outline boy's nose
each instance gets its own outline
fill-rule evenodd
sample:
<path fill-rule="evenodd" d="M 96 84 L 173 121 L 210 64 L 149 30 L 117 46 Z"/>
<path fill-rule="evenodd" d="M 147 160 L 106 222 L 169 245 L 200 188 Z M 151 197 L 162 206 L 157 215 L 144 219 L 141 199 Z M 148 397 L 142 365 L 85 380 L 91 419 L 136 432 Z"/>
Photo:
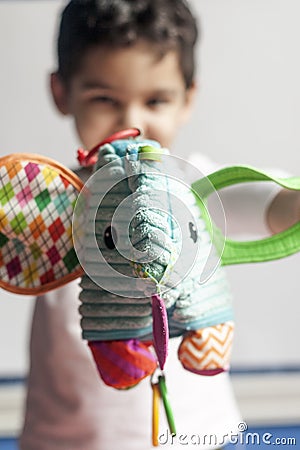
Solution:
<path fill-rule="evenodd" d="M 142 109 L 137 106 L 129 106 L 127 107 L 122 109 L 120 116 L 120 121 L 119 126 L 124 129 L 133 127 L 138 128 L 144 130 L 145 128 L 145 120 L 144 115 Z"/>

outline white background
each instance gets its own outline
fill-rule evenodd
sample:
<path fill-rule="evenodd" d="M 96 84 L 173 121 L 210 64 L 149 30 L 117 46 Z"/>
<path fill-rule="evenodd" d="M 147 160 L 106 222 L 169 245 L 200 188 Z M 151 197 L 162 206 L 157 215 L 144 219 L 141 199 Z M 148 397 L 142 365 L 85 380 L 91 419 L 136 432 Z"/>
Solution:
<path fill-rule="evenodd" d="M 174 150 L 182 156 L 199 150 L 221 163 L 236 163 L 249 164 L 259 167 L 279 167 L 293 174 L 300 174 L 299 146 L 300 142 L 300 59 L 300 4 L 298 0 L 193 0 L 192 5 L 201 19 L 202 29 L 202 41 L 198 53 L 199 66 L 198 79 L 200 91 L 191 123 L 181 132 Z M 54 34 L 57 23 L 57 15 L 64 2 L 56 0 L 46 1 L 10 1 L 0 1 L 0 155 L 16 152 L 35 152 L 49 156 L 67 165 L 74 165 L 77 145 L 70 120 L 56 115 L 49 95 L 47 74 L 54 68 Z M 300 364 L 300 354 L 298 345 L 300 341 L 299 254 L 283 261 L 253 266 L 248 265 L 230 268 L 229 273 L 234 290 L 237 328 L 233 358 L 235 365 L 267 365 Z M 25 375 L 28 367 L 27 351 L 32 304 L 32 298 L 18 297 L 0 291 L 0 375 Z"/>

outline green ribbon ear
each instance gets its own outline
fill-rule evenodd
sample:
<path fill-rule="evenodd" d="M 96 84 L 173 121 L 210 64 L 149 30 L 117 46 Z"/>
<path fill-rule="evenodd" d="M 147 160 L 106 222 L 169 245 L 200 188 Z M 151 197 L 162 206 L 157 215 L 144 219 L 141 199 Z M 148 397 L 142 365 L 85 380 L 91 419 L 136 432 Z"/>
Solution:
<path fill-rule="evenodd" d="M 225 246 L 222 255 L 222 265 L 258 262 L 268 261 L 285 257 L 300 251 L 300 221 L 298 223 L 284 231 L 264 239 L 249 241 L 237 241 L 225 238 Z M 234 166 L 218 170 L 207 177 L 205 177 L 191 184 L 193 190 L 205 204 L 208 197 L 214 190 L 218 190 L 236 184 L 248 182 L 267 181 L 272 181 L 286 189 L 296 190 L 300 190 L 300 177 L 280 178 L 274 177 L 250 167 L 244 166 Z M 220 233 L 219 229 L 216 233 Z"/>

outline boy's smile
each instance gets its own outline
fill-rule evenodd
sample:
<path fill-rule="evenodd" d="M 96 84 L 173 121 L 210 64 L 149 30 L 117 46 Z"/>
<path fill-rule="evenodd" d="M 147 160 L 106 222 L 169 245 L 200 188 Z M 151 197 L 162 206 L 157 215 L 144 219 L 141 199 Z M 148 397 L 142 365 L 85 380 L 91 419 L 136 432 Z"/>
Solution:
<path fill-rule="evenodd" d="M 142 129 L 144 137 L 154 139 L 160 142 L 162 146 L 170 147 L 178 129 L 186 120 L 190 111 L 194 88 L 186 89 L 183 76 L 179 66 L 177 51 L 170 51 L 160 58 L 156 48 L 145 42 L 141 42 L 133 46 L 124 48 L 110 49 L 106 47 L 97 47 L 90 49 L 82 60 L 80 68 L 74 75 L 67 87 L 62 83 L 57 74 L 53 74 L 51 87 L 56 104 L 61 112 L 73 116 L 78 134 L 84 146 L 89 149 L 108 136 L 115 132 L 128 127 L 137 127 Z"/>

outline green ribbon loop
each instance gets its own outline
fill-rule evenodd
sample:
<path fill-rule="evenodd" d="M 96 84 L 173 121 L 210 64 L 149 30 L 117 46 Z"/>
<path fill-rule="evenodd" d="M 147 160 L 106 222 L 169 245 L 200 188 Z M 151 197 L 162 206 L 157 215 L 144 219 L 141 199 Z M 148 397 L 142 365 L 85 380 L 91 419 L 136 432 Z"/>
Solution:
<path fill-rule="evenodd" d="M 172 408 L 170 402 L 168 393 L 166 385 L 165 376 L 161 374 L 158 378 L 158 384 L 161 397 L 162 398 L 165 411 L 171 435 L 175 436 L 176 434 L 176 429 Z"/>
<path fill-rule="evenodd" d="M 286 257 L 300 251 L 300 222 L 286 230 L 264 239 L 249 241 L 238 241 L 225 238 L 225 244 L 222 255 L 222 265 L 269 261 Z M 300 190 L 300 177 L 280 178 L 271 176 L 254 168 L 246 166 L 232 166 L 217 171 L 197 181 L 192 184 L 192 189 L 205 204 L 209 195 L 215 190 L 219 190 L 226 187 L 240 183 L 264 181 L 272 181 L 284 188 L 294 190 Z M 220 233 L 222 232 L 214 227 L 215 232 Z"/>

